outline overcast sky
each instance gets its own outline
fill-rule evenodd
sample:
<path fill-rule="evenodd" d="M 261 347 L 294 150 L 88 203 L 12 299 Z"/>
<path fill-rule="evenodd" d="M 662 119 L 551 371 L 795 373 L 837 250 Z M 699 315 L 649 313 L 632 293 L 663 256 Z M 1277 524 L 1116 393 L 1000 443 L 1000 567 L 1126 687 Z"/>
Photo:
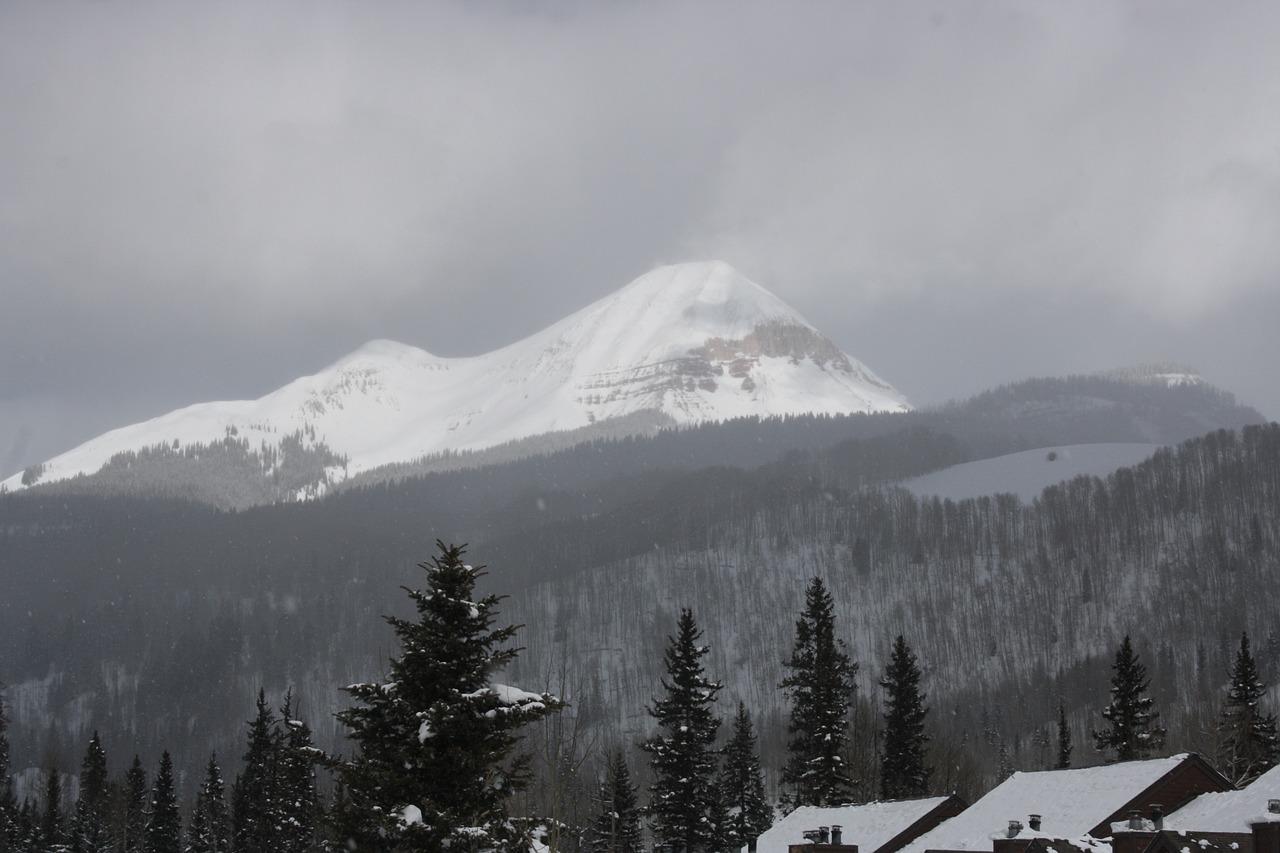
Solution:
<path fill-rule="evenodd" d="M 379 336 L 448 356 L 478 355 L 531 334 L 664 262 L 720 257 L 794 306 L 831 339 L 922 405 L 1023 378 L 1093 371 L 1137 362 L 1182 361 L 1274 419 L 1280 411 L 1280 3 L 899 2 L 37 3 L 0 1 L 0 477 L 117 427 L 199 401 L 257 397 Z"/>

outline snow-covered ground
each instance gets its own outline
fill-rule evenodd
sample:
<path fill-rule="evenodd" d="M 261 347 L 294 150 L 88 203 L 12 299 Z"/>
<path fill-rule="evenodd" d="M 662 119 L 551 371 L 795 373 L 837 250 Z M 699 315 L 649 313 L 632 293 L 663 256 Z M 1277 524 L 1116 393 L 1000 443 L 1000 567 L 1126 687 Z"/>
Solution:
<path fill-rule="evenodd" d="M 1162 445 L 1142 443 L 1104 443 L 1043 448 L 958 465 L 905 481 L 901 484 L 917 496 L 936 496 L 956 500 L 1000 493 L 1014 493 L 1026 503 L 1039 496 L 1045 487 L 1082 475 L 1104 477 L 1118 469 L 1135 465 L 1150 457 Z"/>

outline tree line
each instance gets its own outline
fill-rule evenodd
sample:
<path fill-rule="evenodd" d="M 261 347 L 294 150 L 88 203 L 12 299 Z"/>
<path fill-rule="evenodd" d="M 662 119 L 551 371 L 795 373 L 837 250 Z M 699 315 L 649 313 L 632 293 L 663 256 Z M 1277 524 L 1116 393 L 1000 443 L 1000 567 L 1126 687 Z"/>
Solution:
<path fill-rule="evenodd" d="M 43 771 L 39 794 L 27 793 L 19 803 L 11 771 L 5 714 L 0 700 L 0 850 L 9 853 L 220 853 L 233 850 L 303 852 L 327 847 L 323 807 L 316 785 L 317 751 L 311 745 L 308 725 L 295 718 L 290 694 L 277 714 L 260 694 L 255 718 L 250 722 L 242 770 L 227 791 L 218 755 L 210 755 L 184 822 L 181 791 L 170 753 L 164 750 L 151 779 L 138 755 L 120 777 L 112 778 L 99 734 L 95 731 L 88 745 L 78 775 L 66 774 L 54 764 Z"/>

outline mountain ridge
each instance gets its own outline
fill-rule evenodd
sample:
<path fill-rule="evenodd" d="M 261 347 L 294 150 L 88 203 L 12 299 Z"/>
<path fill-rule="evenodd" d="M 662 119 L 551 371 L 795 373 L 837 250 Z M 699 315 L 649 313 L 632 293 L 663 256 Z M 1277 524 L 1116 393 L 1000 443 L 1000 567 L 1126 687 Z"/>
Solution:
<path fill-rule="evenodd" d="M 536 435 L 566 431 L 650 411 L 669 416 L 677 426 L 754 415 L 909 411 L 905 398 L 856 359 L 845 354 L 789 306 L 721 261 L 662 266 L 532 336 L 481 356 L 447 359 L 416 347 L 383 339 L 372 340 L 315 374 L 301 377 L 256 400 L 201 403 L 108 432 L 2 483 L 9 490 L 96 473 L 119 454 L 163 447 L 196 447 L 235 438 L 250 454 L 282 451 L 284 437 L 297 436 L 299 448 L 320 450 L 327 463 L 297 496 L 320 491 L 357 473 L 443 451 L 477 450 Z M 263 462 L 264 474 L 274 474 L 273 463 Z"/>

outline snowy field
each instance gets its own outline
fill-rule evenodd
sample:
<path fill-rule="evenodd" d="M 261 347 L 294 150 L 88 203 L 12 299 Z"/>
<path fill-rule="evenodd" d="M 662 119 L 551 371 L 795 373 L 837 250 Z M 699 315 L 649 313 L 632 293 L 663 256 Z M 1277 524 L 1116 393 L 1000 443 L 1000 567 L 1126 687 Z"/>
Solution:
<path fill-rule="evenodd" d="M 1038 497 L 1045 487 L 1082 475 L 1104 477 L 1120 468 L 1135 465 L 1150 457 L 1161 445 L 1145 443 L 1104 443 L 1044 448 L 958 465 L 905 481 L 901 484 L 917 496 L 936 496 L 955 500 L 999 493 L 1013 493 L 1026 503 Z"/>

